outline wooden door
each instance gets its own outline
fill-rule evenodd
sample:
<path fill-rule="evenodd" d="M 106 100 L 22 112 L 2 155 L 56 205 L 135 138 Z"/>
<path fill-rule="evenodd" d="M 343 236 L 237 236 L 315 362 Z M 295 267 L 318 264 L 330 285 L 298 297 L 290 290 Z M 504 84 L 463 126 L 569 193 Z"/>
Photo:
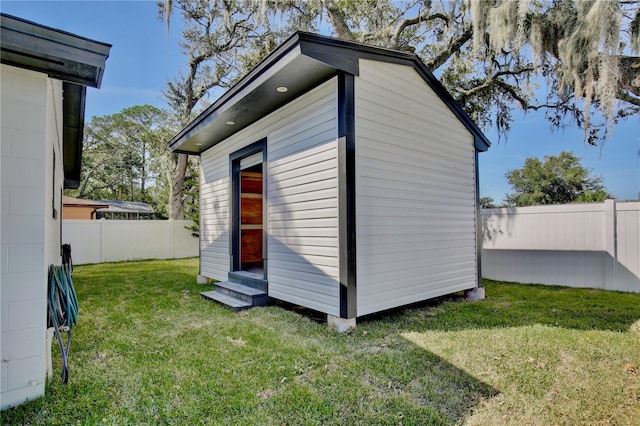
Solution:
<path fill-rule="evenodd" d="M 240 171 L 240 244 L 241 270 L 247 270 L 253 268 L 262 266 L 263 258 L 263 184 L 262 163 Z"/>

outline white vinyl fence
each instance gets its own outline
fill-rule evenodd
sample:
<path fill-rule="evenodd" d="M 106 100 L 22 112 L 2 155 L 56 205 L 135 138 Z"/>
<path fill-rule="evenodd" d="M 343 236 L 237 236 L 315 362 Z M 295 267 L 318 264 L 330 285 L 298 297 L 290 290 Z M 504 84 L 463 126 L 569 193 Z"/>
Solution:
<path fill-rule="evenodd" d="M 62 237 L 63 243 L 71 245 L 73 264 L 82 264 L 145 259 L 166 259 L 192 257 L 199 256 L 199 239 L 193 236 L 185 227 L 194 224 L 190 221 L 174 220 L 163 221 L 159 220 L 101 220 L 63 220 L 62 229 Z"/>
<path fill-rule="evenodd" d="M 553 284 L 576 287 L 585 287 L 636 292 L 640 292 L 640 202 L 617 202 L 609 200 L 602 203 L 540 206 L 514 208 L 482 209 L 483 244 L 482 257 L 482 274 L 485 278 L 526 283 Z"/>

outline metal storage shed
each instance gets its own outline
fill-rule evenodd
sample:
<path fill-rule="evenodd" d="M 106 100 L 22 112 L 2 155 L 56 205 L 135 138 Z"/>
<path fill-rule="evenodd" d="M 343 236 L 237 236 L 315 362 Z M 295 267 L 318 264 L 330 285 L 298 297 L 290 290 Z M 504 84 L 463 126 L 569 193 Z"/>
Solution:
<path fill-rule="evenodd" d="M 239 282 L 262 288 L 269 296 L 323 312 L 333 321 L 354 323 L 356 317 L 462 290 L 477 290 L 480 285 L 477 153 L 490 147 L 489 141 L 416 55 L 305 33 L 294 34 L 169 142 L 171 151 L 201 156 L 201 276 L 231 283 L 218 284 L 227 295 L 209 294 L 233 304 L 228 298 Z"/>

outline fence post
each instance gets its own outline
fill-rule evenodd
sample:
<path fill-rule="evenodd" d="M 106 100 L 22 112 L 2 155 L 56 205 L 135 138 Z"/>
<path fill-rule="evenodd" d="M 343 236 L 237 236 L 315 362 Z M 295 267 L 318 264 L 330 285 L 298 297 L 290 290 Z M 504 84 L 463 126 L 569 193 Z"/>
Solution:
<path fill-rule="evenodd" d="M 174 223 L 172 218 L 171 217 L 168 221 L 168 225 L 169 239 L 169 259 L 173 259 L 174 257 L 174 250 L 173 235 Z"/>
<path fill-rule="evenodd" d="M 617 288 L 616 276 L 617 262 L 617 246 L 616 223 L 616 200 L 609 199 L 604 201 L 604 233 L 605 250 L 608 255 L 605 260 L 605 289 L 616 290 Z"/>
<path fill-rule="evenodd" d="M 99 263 L 103 263 L 104 261 L 104 257 L 103 253 L 104 249 L 104 237 L 103 239 L 104 231 L 104 224 L 106 220 L 105 218 L 101 218 L 99 221 Z"/>

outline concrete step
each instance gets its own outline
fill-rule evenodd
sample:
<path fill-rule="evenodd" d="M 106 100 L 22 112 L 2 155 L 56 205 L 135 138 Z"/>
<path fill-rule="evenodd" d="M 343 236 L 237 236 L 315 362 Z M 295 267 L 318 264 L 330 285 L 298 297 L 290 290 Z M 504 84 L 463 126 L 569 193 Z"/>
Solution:
<path fill-rule="evenodd" d="M 245 301 L 228 295 L 218 290 L 211 290 L 213 291 L 200 292 L 201 296 L 209 300 L 217 302 L 226 306 L 232 309 L 237 312 L 242 310 L 249 309 L 252 307 L 251 303 Z"/>
<path fill-rule="evenodd" d="M 228 281 L 220 282 L 215 283 L 215 289 L 232 297 L 243 300 L 249 303 L 253 306 L 265 306 L 268 302 L 268 295 L 265 291 L 239 283 Z"/>
<path fill-rule="evenodd" d="M 264 279 L 262 275 L 248 272 L 244 271 L 237 271 L 233 272 L 228 272 L 228 280 L 232 282 L 242 284 L 246 286 L 252 287 L 262 291 L 267 292 L 268 284 L 267 280 Z"/>

